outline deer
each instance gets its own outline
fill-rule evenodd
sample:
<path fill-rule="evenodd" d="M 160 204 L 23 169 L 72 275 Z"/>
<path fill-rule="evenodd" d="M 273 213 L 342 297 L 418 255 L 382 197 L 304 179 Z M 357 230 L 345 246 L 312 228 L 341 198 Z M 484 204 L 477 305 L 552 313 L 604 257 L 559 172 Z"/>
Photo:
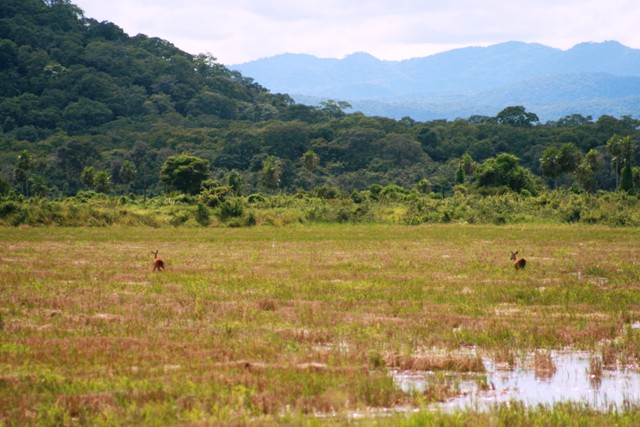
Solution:
<path fill-rule="evenodd" d="M 526 264 L 526 259 L 522 257 L 518 258 L 516 256 L 518 253 L 518 251 L 514 252 L 511 252 L 511 260 L 514 261 L 514 266 L 516 270 L 523 269 L 525 268 Z"/>
<path fill-rule="evenodd" d="M 157 257 L 157 255 L 159 251 L 157 250 L 155 251 L 151 251 L 152 254 L 154 254 L 154 263 L 153 272 L 157 271 L 155 270 L 162 271 L 164 268 L 164 261 L 161 259 Z"/>

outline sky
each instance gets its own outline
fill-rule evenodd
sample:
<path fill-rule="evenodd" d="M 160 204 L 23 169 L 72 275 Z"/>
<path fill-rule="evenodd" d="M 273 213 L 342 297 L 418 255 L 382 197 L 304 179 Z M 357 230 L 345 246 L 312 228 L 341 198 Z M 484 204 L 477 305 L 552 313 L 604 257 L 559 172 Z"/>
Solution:
<path fill-rule="evenodd" d="M 487 46 L 509 41 L 537 43 L 565 50 L 583 42 L 598 42 L 614 40 L 633 48 L 640 48 L 640 2 L 636 0 L 180 0 L 70 0 L 84 11 L 85 17 L 115 23 L 131 36 L 142 34 L 167 40 L 180 49 L 192 54 L 209 53 L 223 65 L 234 65 L 284 53 L 302 53 L 324 58 L 342 58 L 354 52 L 366 52 L 381 60 L 399 60 L 427 56 L 452 49 L 471 46 Z"/>

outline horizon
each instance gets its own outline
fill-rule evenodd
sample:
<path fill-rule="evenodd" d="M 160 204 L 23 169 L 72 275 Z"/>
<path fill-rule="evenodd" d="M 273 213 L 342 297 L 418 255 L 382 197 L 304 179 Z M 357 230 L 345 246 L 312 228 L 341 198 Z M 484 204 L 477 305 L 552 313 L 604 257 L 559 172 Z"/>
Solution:
<path fill-rule="evenodd" d="M 196 55 L 209 53 L 224 65 L 239 64 L 288 52 L 302 52 L 321 58 L 342 58 L 353 52 L 367 52 L 380 60 L 395 61 L 428 56 L 464 47 L 485 47 L 513 40 L 539 44 L 563 50 L 585 41 L 600 42 L 614 39 L 629 47 L 640 47 L 640 32 L 636 30 L 640 11 L 635 0 L 524 0 L 516 4 L 502 0 L 460 0 L 445 3 L 419 2 L 412 0 L 355 0 L 346 4 L 339 0 L 312 0 L 302 3 L 291 0 L 279 0 L 268 4 L 255 0 L 220 1 L 213 4 L 205 0 L 190 0 L 179 5 L 167 0 L 113 0 L 107 3 L 102 0 L 72 0 L 84 13 L 86 17 L 114 23 L 131 36 L 141 34 L 166 40 L 185 52 Z"/>
<path fill-rule="evenodd" d="M 569 51 L 581 45 L 592 45 L 613 43 L 629 49 L 638 50 L 638 48 L 629 46 L 616 40 L 590 41 L 579 42 L 567 48 L 560 48 L 536 42 L 528 42 L 516 40 L 507 40 L 509 41 L 499 42 L 488 45 L 473 45 L 463 46 L 433 53 L 428 55 L 404 58 L 400 59 L 390 59 L 380 58 L 370 52 L 362 51 L 355 51 L 344 55 L 340 57 L 325 57 L 303 52 L 287 52 L 277 53 L 273 55 L 253 59 L 245 62 L 233 64 L 222 64 L 231 67 L 243 65 L 249 63 L 276 57 L 290 55 L 309 56 L 317 59 L 336 60 L 343 60 L 351 56 L 362 54 L 370 56 L 380 61 L 389 62 L 399 62 L 417 59 L 421 59 L 458 50 L 471 49 L 475 48 L 484 49 L 502 45 L 512 44 L 537 45 L 565 52 Z"/>

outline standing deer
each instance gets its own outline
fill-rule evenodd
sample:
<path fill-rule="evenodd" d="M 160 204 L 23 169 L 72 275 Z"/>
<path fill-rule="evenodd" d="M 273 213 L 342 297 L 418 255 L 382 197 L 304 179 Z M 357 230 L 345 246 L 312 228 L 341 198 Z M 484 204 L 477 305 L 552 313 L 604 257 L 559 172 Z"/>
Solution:
<path fill-rule="evenodd" d="M 514 261 L 514 266 L 516 270 L 523 269 L 525 268 L 526 264 L 526 259 L 521 257 L 517 259 L 516 255 L 518 254 L 518 251 L 514 252 L 511 252 L 511 260 Z"/>
<path fill-rule="evenodd" d="M 157 257 L 158 251 L 158 250 L 154 251 L 151 251 L 152 254 L 154 254 L 154 264 L 153 271 L 155 272 L 156 270 L 161 271 L 164 269 L 164 261 L 161 259 Z"/>

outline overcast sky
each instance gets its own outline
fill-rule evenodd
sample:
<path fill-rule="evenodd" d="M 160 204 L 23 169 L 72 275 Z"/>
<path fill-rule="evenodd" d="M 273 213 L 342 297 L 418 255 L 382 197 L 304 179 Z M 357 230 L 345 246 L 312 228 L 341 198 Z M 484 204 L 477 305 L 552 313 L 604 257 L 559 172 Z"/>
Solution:
<path fill-rule="evenodd" d="M 181 0 L 71 0 L 90 18 L 115 23 L 131 36 L 141 33 L 167 40 L 179 48 L 192 54 L 211 53 L 221 64 L 232 65 L 284 53 L 305 53 L 324 58 L 341 58 L 353 52 L 367 52 L 380 59 L 396 60 L 426 56 L 459 47 L 486 46 L 507 41 L 535 42 L 566 50 L 578 43 L 614 40 L 633 48 L 640 48 L 640 1 L 636 0 Z"/>

